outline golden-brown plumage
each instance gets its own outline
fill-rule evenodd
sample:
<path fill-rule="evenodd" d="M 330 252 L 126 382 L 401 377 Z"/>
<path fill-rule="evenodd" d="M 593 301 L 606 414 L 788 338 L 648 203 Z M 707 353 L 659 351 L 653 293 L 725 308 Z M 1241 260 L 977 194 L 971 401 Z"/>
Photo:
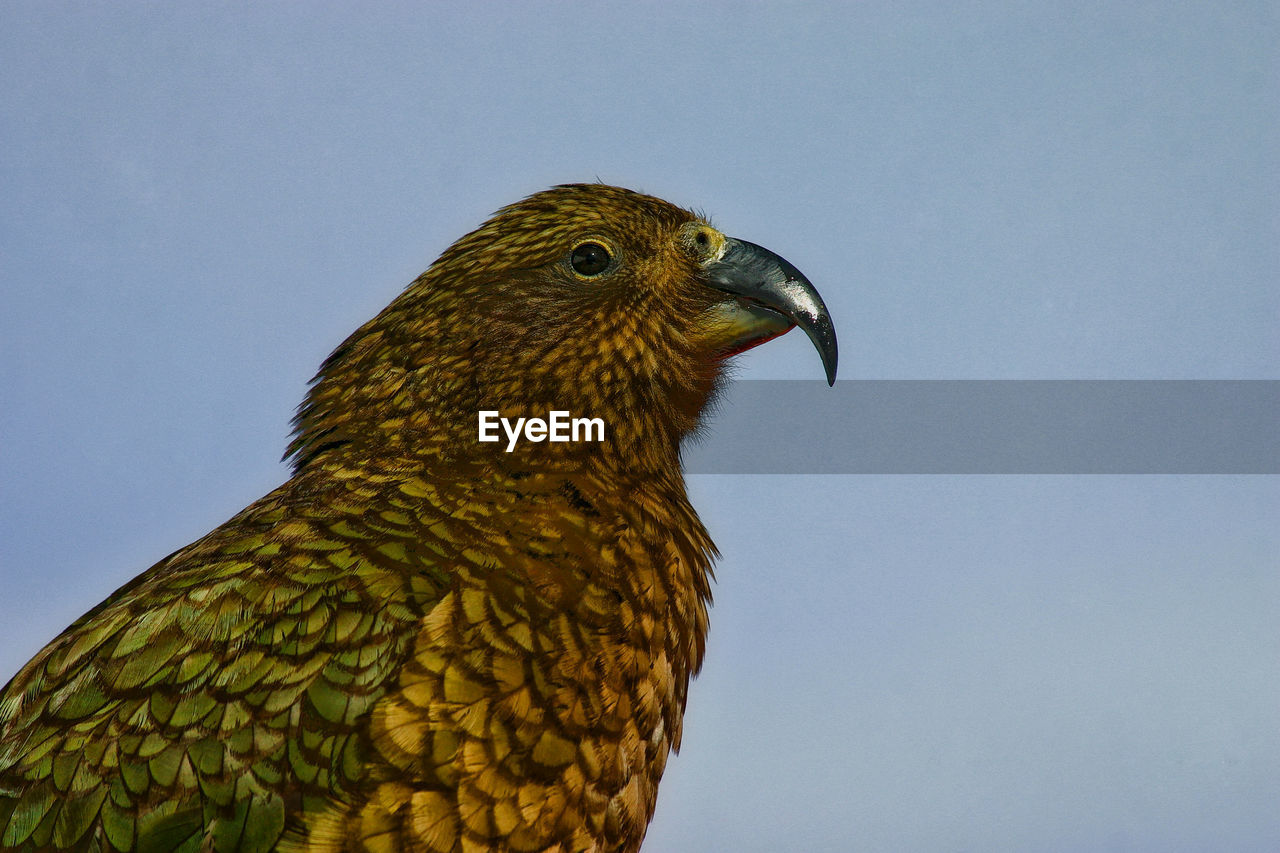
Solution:
<path fill-rule="evenodd" d="M 153 567 L 69 628 L 16 675 L 0 696 L 0 849 L 378 851 L 635 851 L 645 833 L 668 752 L 678 746 L 689 679 L 702 664 L 713 545 L 686 497 L 678 450 L 713 394 L 725 355 L 779 334 L 799 319 L 834 369 L 834 342 L 824 310 L 797 308 L 768 284 L 738 281 L 729 257 L 775 258 L 720 234 L 694 215 L 654 198 L 600 185 L 574 185 L 543 192 L 504 210 L 444 253 L 434 266 L 329 357 L 298 417 L 292 479 L 205 537 Z M 544 416 L 553 408 L 604 420 L 603 442 L 480 443 L 477 412 L 497 409 L 504 417 Z M 584 243 L 605 250 L 609 265 L 600 271 L 575 259 Z"/>

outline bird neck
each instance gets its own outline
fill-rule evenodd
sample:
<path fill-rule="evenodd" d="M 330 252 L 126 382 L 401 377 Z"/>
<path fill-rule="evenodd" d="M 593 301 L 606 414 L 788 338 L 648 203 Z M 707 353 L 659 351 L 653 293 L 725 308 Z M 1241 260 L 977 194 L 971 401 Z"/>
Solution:
<path fill-rule="evenodd" d="M 347 508 L 354 528 L 389 517 L 406 520 L 406 537 L 420 541 L 431 571 L 446 569 L 463 586 L 482 586 L 495 595 L 512 589 L 536 590 L 537 606 L 544 614 L 565 613 L 608 635 L 647 634 L 645 640 L 663 647 L 682 684 L 700 668 L 704 652 L 714 545 L 691 504 L 678 466 L 659 473 L 622 472 L 616 469 L 524 464 L 527 458 L 514 453 L 489 460 L 457 462 L 447 469 L 418 467 L 419 459 L 360 461 L 335 453 L 301 471 L 287 487 L 306 516 L 305 504 L 314 498 L 326 513 Z M 466 530 L 467 549 L 444 565 L 432 556 L 431 543 L 447 543 L 453 529 Z M 345 491 L 360 499 L 342 500 Z"/>

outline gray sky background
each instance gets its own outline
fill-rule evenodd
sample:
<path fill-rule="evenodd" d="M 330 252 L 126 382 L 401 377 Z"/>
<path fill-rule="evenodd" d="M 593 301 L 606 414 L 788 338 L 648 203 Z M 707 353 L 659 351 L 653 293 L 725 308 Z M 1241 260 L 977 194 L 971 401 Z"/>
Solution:
<path fill-rule="evenodd" d="M 21 1 L 0 7 L 0 673 L 3 679 L 74 618 L 145 567 L 205 532 L 281 481 L 288 419 L 323 356 L 496 207 L 557 182 L 603 179 L 706 210 L 726 232 L 769 246 L 803 269 L 823 293 L 841 334 L 841 377 L 867 379 L 1271 379 L 1280 377 L 1280 14 L 1273 3 L 1006 3 L 362 5 L 60 4 Z M 683 752 L 670 764 L 645 851 L 1269 851 L 1280 845 L 1280 481 L 1266 476 L 699 476 L 690 489 L 722 552 L 708 659 L 692 693 Z M 795 333 L 741 358 L 743 378 L 821 378 L 817 355 Z"/>

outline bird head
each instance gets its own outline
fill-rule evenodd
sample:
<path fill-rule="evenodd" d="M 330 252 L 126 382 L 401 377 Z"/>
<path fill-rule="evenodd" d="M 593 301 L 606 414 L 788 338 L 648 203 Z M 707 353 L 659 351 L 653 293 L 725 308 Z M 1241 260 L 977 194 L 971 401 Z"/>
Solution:
<path fill-rule="evenodd" d="M 607 438 L 599 447 L 536 445 L 525 450 L 546 459 L 588 456 L 669 465 L 678 455 L 679 440 L 696 427 L 730 357 L 800 325 L 818 349 L 830 383 L 835 379 L 837 348 L 830 317 L 816 290 L 793 265 L 758 245 L 726 236 L 700 216 L 657 198 L 605 185 L 558 186 L 506 207 L 446 250 L 434 264 L 382 312 L 350 337 L 326 361 L 295 421 L 296 434 L 289 451 L 300 468 L 331 453 L 452 461 L 505 450 L 477 442 L 477 412 L 491 409 L 511 418 L 542 416 L 553 409 L 604 420 Z"/>

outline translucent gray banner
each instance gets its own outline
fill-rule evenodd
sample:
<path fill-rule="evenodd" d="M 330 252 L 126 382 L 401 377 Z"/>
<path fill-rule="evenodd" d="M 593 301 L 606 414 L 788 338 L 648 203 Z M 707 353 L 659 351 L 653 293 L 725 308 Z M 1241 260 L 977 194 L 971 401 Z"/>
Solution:
<path fill-rule="evenodd" d="M 830 388 L 822 381 L 750 381 L 729 383 L 704 437 L 685 445 L 685 472 L 695 474 L 1280 474 L 1280 380 L 1049 381 L 993 380 L 886 381 L 842 381 Z"/>

